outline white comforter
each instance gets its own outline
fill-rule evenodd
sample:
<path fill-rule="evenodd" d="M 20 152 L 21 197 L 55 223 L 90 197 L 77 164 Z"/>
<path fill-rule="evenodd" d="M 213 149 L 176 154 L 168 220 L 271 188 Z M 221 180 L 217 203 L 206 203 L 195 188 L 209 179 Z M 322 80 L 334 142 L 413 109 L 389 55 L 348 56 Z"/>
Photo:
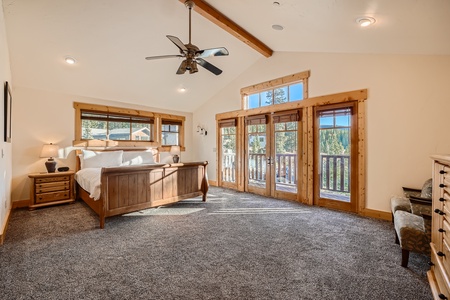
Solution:
<path fill-rule="evenodd" d="M 100 197 L 101 191 L 100 187 L 101 183 L 100 177 L 101 173 L 101 168 L 86 168 L 78 171 L 75 175 L 75 179 L 80 186 L 89 193 L 91 198 L 97 201 Z"/>

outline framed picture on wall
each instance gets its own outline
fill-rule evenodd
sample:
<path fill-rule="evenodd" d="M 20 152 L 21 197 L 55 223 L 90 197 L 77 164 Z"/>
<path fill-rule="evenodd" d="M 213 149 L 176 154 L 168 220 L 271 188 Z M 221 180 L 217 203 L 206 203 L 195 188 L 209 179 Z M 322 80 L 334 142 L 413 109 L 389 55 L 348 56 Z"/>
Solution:
<path fill-rule="evenodd" d="M 12 121 L 11 123 L 12 111 L 12 98 L 10 86 L 8 82 L 5 82 L 4 91 L 4 141 L 10 143 L 11 141 L 11 127 Z"/>

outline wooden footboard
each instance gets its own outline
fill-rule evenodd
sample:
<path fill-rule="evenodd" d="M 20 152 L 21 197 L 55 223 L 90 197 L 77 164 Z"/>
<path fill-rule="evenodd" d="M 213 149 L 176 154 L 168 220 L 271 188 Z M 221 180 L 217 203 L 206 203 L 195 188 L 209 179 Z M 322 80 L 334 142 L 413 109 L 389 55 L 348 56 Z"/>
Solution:
<path fill-rule="evenodd" d="M 181 200 L 198 196 L 202 196 L 203 201 L 206 201 L 207 192 L 209 188 L 207 174 L 207 162 L 194 162 L 188 163 L 128 166 L 124 167 L 114 167 L 102 168 L 101 177 L 101 198 L 96 201 L 89 197 L 88 193 L 80 188 L 78 195 L 99 215 L 100 221 L 100 228 L 104 228 L 105 218 L 111 216 L 119 215 L 144 209 L 176 202 Z"/>

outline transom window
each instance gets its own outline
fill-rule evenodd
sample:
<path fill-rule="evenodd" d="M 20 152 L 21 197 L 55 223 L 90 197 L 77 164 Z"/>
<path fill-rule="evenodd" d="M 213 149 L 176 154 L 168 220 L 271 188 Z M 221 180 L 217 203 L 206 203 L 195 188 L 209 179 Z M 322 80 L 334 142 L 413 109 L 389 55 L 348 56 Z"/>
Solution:
<path fill-rule="evenodd" d="M 304 91 L 303 82 L 293 84 L 265 91 L 248 95 L 246 100 L 248 109 L 256 108 L 265 106 L 303 100 L 304 98 Z"/>
<path fill-rule="evenodd" d="M 254 109 L 298 101 L 308 98 L 308 85 L 309 71 L 306 71 L 298 73 L 279 78 L 241 89 L 242 103 L 242 109 Z"/>

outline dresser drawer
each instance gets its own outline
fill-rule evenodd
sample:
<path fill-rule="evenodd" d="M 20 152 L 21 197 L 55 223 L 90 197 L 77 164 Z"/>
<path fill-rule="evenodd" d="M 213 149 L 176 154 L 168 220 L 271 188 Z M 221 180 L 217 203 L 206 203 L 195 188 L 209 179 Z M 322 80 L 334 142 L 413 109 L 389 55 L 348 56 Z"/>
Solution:
<path fill-rule="evenodd" d="M 50 177 L 40 178 L 36 178 L 35 181 L 36 184 L 40 183 L 44 183 L 60 181 L 68 181 L 70 180 L 70 176 L 66 175 L 68 176 L 62 176 Z"/>
<path fill-rule="evenodd" d="M 445 280 L 443 274 L 441 270 L 437 265 L 431 267 L 431 270 L 434 274 L 438 287 L 437 286 L 438 291 L 438 295 L 442 295 L 450 299 L 450 294 L 448 290 L 446 283 L 445 285 Z"/>
<path fill-rule="evenodd" d="M 65 191 L 53 192 L 38 194 L 36 196 L 36 203 L 42 203 L 68 199 L 70 198 L 70 191 L 68 190 Z"/>

